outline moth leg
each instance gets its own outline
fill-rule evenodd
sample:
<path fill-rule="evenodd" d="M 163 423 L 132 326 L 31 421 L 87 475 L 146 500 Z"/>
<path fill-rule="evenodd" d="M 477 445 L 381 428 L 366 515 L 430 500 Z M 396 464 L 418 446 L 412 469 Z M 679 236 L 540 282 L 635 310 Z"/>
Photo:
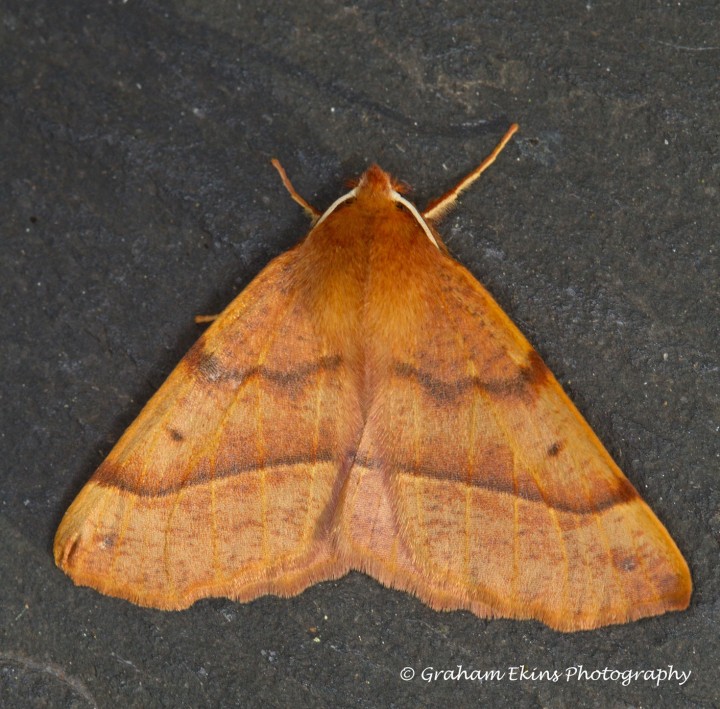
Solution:
<path fill-rule="evenodd" d="M 289 193 L 292 199 L 302 207 L 304 211 L 308 214 L 313 221 L 317 219 L 321 216 L 321 212 L 307 202 L 295 189 L 289 179 L 284 169 L 280 163 L 276 158 L 272 158 L 271 162 L 279 174 L 283 184 Z"/>

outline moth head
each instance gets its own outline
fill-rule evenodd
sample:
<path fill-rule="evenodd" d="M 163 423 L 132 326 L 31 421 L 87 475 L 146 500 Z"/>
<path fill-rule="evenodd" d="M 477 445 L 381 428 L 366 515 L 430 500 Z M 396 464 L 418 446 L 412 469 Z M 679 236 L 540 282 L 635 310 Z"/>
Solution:
<path fill-rule="evenodd" d="M 376 164 L 372 164 L 363 174 L 357 182 L 355 186 L 358 194 L 378 196 L 384 196 L 393 200 L 393 194 L 408 192 L 408 185 L 395 179 Z"/>
<path fill-rule="evenodd" d="M 343 203 L 357 202 L 363 209 L 373 212 L 377 210 L 385 210 L 388 206 L 393 204 L 402 209 L 406 210 L 416 221 L 431 243 L 441 251 L 445 250 L 434 230 L 414 205 L 402 196 L 402 192 L 408 192 L 407 184 L 395 180 L 377 165 L 373 164 L 363 174 L 355 185 L 350 184 L 351 190 L 336 200 L 317 220 L 314 226 L 318 226 Z"/>

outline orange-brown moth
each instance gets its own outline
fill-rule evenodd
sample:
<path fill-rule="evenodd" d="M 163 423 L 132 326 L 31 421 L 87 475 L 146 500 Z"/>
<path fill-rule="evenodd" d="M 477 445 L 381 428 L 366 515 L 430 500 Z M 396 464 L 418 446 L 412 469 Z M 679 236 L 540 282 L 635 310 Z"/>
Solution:
<path fill-rule="evenodd" d="M 69 508 L 53 543 L 56 562 L 76 583 L 146 606 L 181 610 L 202 597 L 223 596 L 245 602 L 267 593 L 291 597 L 317 582 L 360 569 L 386 585 L 413 593 L 437 610 L 468 609 L 480 617 L 535 618 L 562 632 L 588 629 L 687 608 L 691 592 L 690 570 L 671 537 L 623 474 L 529 343 L 475 278 L 449 255 L 433 224 L 496 157 L 518 127 L 514 124 L 494 151 L 471 175 L 421 213 L 401 195 L 399 185 L 377 166 L 370 166 L 353 189 L 321 214 L 296 193 L 278 162 L 273 161 L 292 197 L 312 216 L 315 225 L 298 245 L 273 260 L 210 326 L 138 416 Z"/>

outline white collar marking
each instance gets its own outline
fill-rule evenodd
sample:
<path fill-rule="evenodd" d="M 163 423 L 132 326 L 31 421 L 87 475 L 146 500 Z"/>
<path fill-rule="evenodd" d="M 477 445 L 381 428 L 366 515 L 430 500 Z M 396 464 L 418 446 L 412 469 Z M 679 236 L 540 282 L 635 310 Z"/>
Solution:
<path fill-rule="evenodd" d="M 428 238 L 439 250 L 439 246 L 432 232 L 424 219 L 413 204 L 404 198 L 396 191 L 392 189 L 391 194 L 394 200 L 404 205 L 416 219 Z"/>
<path fill-rule="evenodd" d="M 439 250 L 439 246 L 432 232 L 426 222 L 413 204 L 404 198 L 396 190 L 391 190 L 390 195 L 393 200 L 400 203 L 407 208 L 414 217 L 428 238 Z M 355 197 L 358 191 L 358 187 L 355 188 L 339 198 L 322 214 L 315 224 L 313 228 L 319 226 L 336 209 L 344 202 Z"/>
<path fill-rule="evenodd" d="M 352 198 L 357 194 L 358 188 L 356 187 L 346 194 L 337 199 L 320 217 L 315 224 L 313 228 L 317 227 L 320 224 L 343 202 Z"/>

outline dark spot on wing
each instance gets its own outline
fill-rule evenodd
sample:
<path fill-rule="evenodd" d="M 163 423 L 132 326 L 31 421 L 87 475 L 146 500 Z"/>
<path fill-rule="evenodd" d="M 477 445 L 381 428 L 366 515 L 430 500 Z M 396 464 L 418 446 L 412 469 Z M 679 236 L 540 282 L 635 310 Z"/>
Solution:
<path fill-rule="evenodd" d="M 552 457 L 556 457 L 563 449 L 565 445 L 563 441 L 556 441 L 548 447 L 547 452 L 547 456 Z"/>

